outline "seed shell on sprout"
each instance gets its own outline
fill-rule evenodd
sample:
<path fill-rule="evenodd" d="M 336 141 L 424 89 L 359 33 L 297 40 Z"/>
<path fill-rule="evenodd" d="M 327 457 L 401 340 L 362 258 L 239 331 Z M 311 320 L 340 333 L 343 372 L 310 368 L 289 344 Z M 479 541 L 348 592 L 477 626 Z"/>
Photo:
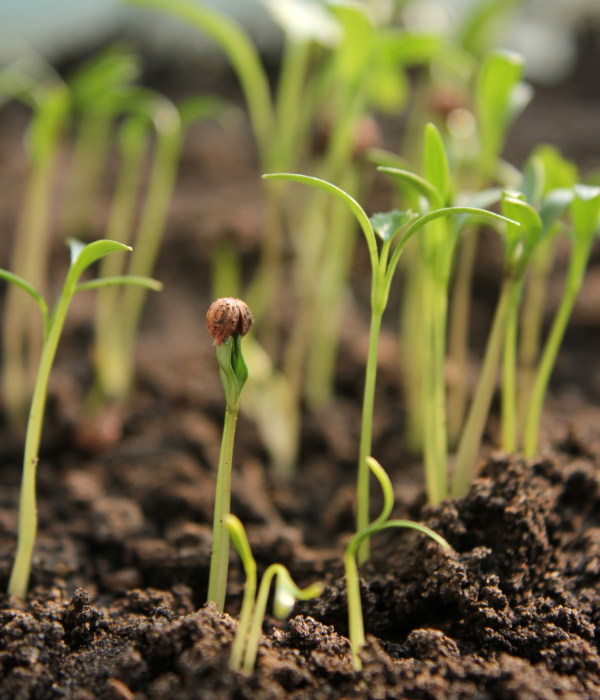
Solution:
<path fill-rule="evenodd" d="M 236 298 L 222 298 L 215 301 L 210 307 L 207 313 L 206 320 L 208 331 L 215 339 L 215 344 L 219 345 L 223 342 L 228 340 L 231 335 L 236 333 L 243 337 L 249 330 L 254 321 L 249 307 L 242 301 Z"/>

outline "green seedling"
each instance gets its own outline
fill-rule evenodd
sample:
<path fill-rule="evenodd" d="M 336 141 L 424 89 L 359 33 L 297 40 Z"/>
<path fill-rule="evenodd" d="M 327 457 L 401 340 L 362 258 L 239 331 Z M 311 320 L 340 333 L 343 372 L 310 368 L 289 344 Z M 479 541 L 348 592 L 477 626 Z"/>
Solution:
<path fill-rule="evenodd" d="M 385 471 L 377 461 L 371 457 L 367 457 L 366 461 L 369 468 L 379 481 L 384 494 L 384 505 L 381 513 L 378 518 L 365 528 L 356 533 L 347 545 L 344 560 L 346 578 L 349 630 L 349 637 L 352 650 L 354 667 L 356 671 L 360 671 L 362 667 L 359 653 L 365 642 L 365 638 L 357 564 L 357 555 L 362 541 L 371 536 L 385 529 L 396 528 L 404 528 L 413 529 L 429 536 L 446 550 L 451 550 L 450 545 L 441 536 L 422 524 L 406 520 L 388 520 L 393 507 L 394 497 L 392 484 Z"/>
<path fill-rule="evenodd" d="M 538 448 L 539 427 L 542 409 L 548 384 L 564 334 L 583 280 L 594 240 L 600 227 L 599 217 L 600 213 L 600 188 L 584 185 L 575 185 L 574 190 L 575 195 L 570 206 L 570 211 L 573 230 L 573 245 L 563 297 L 555 317 L 537 369 L 525 426 L 524 451 L 527 457 L 534 457 Z"/>
<path fill-rule="evenodd" d="M 505 451 L 512 452 L 517 451 L 519 439 L 518 422 L 517 377 L 517 350 L 518 314 L 523 285 L 523 279 L 516 286 L 508 317 L 504 342 L 502 374 L 502 446 Z M 537 212 L 538 210 L 541 223 L 541 231 L 538 244 L 532 255 L 532 264 L 539 249 L 550 238 L 557 225 L 558 220 L 573 199 L 572 189 L 555 189 L 543 196 L 546 177 L 544 162 L 534 154 L 527 162 L 519 188 L 521 197 Z"/>
<path fill-rule="evenodd" d="M 223 434 L 218 469 L 215 499 L 212 549 L 208 596 L 208 602 L 215 602 L 219 611 L 223 611 L 226 591 L 229 556 L 229 536 L 224 524 L 224 517 L 229 514 L 231 494 L 231 474 L 234 442 L 241 392 L 248 377 L 248 369 L 241 348 L 242 337 L 247 333 L 254 320 L 247 305 L 239 299 L 223 298 L 213 303 L 209 309 L 206 320 L 209 332 L 215 338 L 217 357 L 226 398 L 226 408 Z"/>
<path fill-rule="evenodd" d="M 526 284 L 520 330 L 518 369 L 518 409 L 519 423 L 524 425 L 531 396 L 540 349 L 544 311 L 544 305 L 547 294 L 549 275 L 554 261 L 556 245 L 561 227 L 560 220 L 549 229 L 545 238 L 540 244 L 533 255 Z M 540 158 L 544 165 L 545 176 L 544 189 L 544 196 L 557 189 L 571 190 L 578 180 L 578 171 L 573 163 L 564 159 L 556 149 L 548 145 L 543 145 L 534 149 L 534 155 Z"/>
<path fill-rule="evenodd" d="M 470 202 L 477 207 L 470 215 L 463 215 L 451 221 L 445 218 L 439 218 L 428 225 L 419 238 L 418 272 L 414 274 L 420 288 L 416 299 L 420 301 L 420 308 L 414 312 L 421 336 L 404 338 L 404 342 L 415 342 L 422 351 L 420 362 L 421 371 L 418 376 L 421 385 L 422 401 L 416 406 L 422 413 L 426 489 L 429 502 L 436 505 L 447 496 L 447 455 L 448 451 L 445 371 L 448 293 L 456 245 L 463 229 L 474 221 L 475 216 L 491 215 L 478 207 L 487 206 L 498 200 L 499 190 L 486 190 L 475 196 Z M 384 167 L 379 169 L 394 179 L 404 189 L 411 189 L 417 196 L 416 202 L 422 213 L 447 207 L 452 201 L 450 172 L 445 147 L 434 124 L 428 124 L 425 130 L 423 154 L 424 162 L 424 178 L 410 171 Z"/>
<path fill-rule="evenodd" d="M 124 107 L 131 83 L 140 75 L 141 69 L 139 57 L 117 43 L 80 66 L 68 82 L 72 97 L 73 110 L 79 121 L 76 142 L 71 165 L 71 170 L 61 220 L 61 229 L 64 236 L 85 236 L 93 227 L 93 216 L 103 173 L 110 148 L 111 132 L 115 119 Z"/>
<path fill-rule="evenodd" d="M 503 279 L 500 295 L 486 347 L 479 381 L 459 445 L 451 489 L 451 497 L 458 498 L 466 494 L 471 483 L 494 391 L 508 323 L 518 307 L 524 275 L 531 256 L 542 236 L 543 223 L 536 211 L 523 200 L 504 195 L 502 202 L 503 214 L 513 220 L 507 225 L 504 237 L 504 262 Z"/>
<path fill-rule="evenodd" d="M 255 602 L 257 581 L 256 566 L 243 525 L 236 516 L 229 514 L 224 517 L 225 526 L 242 562 L 246 576 L 246 581 L 239 623 L 230 656 L 229 665 L 232 670 L 239 671 L 242 667 L 245 672 L 250 673 L 254 671 L 259 642 L 271 584 L 275 576 L 276 581 L 273 611 L 275 618 L 283 621 L 290 615 L 297 600 L 309 600 L 320 596 L 323 590 L 322 584 L 316 583 L 304 589 L 298 588 L 285 567 L 280 564 L 273 564 L 268 567 L 263 575 Z"/>
<path fill-rule="evenodd" d="M 374 399 L 377 368 L 377 355 L 382 316 L 387 304 L 392 280 L 403 250 L 413 235 L 427 224 L 442 217 L 457 215 L 482 216 L 506 221 L 505 217 L 472 207 L 439 208 L 418 218 L 411 212 L 396 211 L 375 215 L 370 219 L 359 204 L 346 193 L 328 182 L 308 176 L 293 174 L 270 174 L 262 176 L 268 179 L 278 179 L 294 181 L 316 187 L 335 196 L 348 206 L 358 221 L 364 234 L 368 248 L 372 271 L 371 300 L 371 322 L 363 404 L 357 487 L 357 531 L 363 530 L 369 523 L 369 469 L 365 459 L 371 454 Z M 368 536 L 362 539 L 359 555 L 359 563 L 369 558 Z M 414 175 L 414 181 L 423 183 L 427 191 L 433 191 L 433 186 Z M 392 252 L 391 247 L 396 236 L 402 229 L 406 229 Z M 383 242 L 378 250 L 377 238 Z"/>
<path fill-rule="evenodd" d="M 179 159 L 184 136 L 189 128 L 199 120 L 225 116 L 228 104 L 219 98 L 208 96 L 186 100 L 177 108 L 166 98 L 151 91 L 140 89 L 130 95 L 127 106 L 133 114 L 123 124 L 120 134 L 122 165 L 107 234 L 126 244 L 130 242 L 144 156 L 148 148 L 148 129 L 153 128 L 157 136 L 149 183 L 135 240 L 135 251 L 129 263 L 128 273 L 137 276 L 150 276 L 153 272 L 160 249 L 177 175 Z M 145 302 L 146 290 L 139 288 L 128 288 L 123 290 L 107 289 L 98 299 L 95 354 L 98 387 L 103 398 L 123 402 L 129 397 L 133 384 L 135 343 Z M 103 261 L 101 277 L 124 273 L 125 261 L 121 256 Z"/>
<path fill-rule="evenodd" d="M 475 90 L 475 112 L 479 142 L 478 157 L 471 177 L 476 191 L 495 179 L 503 180 L 500 158 L 508 128 L 526 106 L 532 97 L 532 89 L 522 81 L 524 69 L 524 58 L 516 53 L 502 50 L 494 50 L 487 55 L 480 69 Z M 472 279 L 478 239 L 477 230 L 469 230 L 461 244 L 456 265 L 457 273 L 450 302 L 451 308 L 450 314 L 452 326 L 449 335 L 449 358 L 455 377 L 449 388 L 450 426 L 450 442 L 456 442 L 463 426 L 467 403 L 468 331 L 469 326 Z"/>
<path fill-rule="evenodd" d="M 97 279 L 79 284 L 80 275 L 91 265 L 108 254 L 132 249 L 113 241 L 97 241 L 86 245 L 71 238 L 69 242 L 71 253 L 71 264 L 61 293 L 51 315 L 43 296 L 31 284 L 21 277 L 4 270 L 0 270 L 0 277 L 14 284 L 28 294 L 38 306 L 42 315 L 44 341 L 29 416 L 25 444 L 23 472 L 19 508 L 17 553 L 9 581 L 8 593 L 22 599 L 26 597 L 30 575 L 33 549 L 35 541 L 37 525 L 35 481 L 48 381 L 67 312 L 72 298 L 76 292 L 114 285 L 133 284 L 157 291 L 163 288 L 161 284 L 148 278 L 120 277 Z"/>
<path fill-rule="evenodd" d="M 21 70 L 27 68 L 18 63 L 0 73 L 0 95 L 20 100 L 32 109 L 32 117 L 25 140 L 30 169 L 28 183 L 14 244 L 11 265 L 13 272 L 28 281 L 43 293 L 45 289 L 53 179 L 60 140 L 69 118 L 70 102 L 69 91 L 56 75 L 50 74 L 41 79 Z M 43 341 L 42 333 L 31 300 L 18 287 L 11 287 L 8 292 L 4 320 L 3 347 L 3 390 L 4 408 L 13 426 L 21 426 L 24 422 L 36 379 L 36 374 Z"/>

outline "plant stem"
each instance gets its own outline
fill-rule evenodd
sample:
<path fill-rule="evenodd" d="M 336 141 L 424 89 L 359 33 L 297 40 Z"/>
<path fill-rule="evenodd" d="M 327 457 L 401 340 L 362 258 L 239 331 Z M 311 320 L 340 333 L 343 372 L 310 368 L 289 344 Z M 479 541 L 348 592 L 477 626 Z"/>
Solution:
<path fill-rule="evenodd" d="M 520 329 L 521 336 L 519 350 L 518 393 L 518 415 L 521 425 L 525 421 L 531 397 L 536 371 L 536 366 L 539 355 L 544 312 L 544 305 L 547 292 L 548 280 L 554 258 L 557 237 L 550 234 L 548 238 L 542 241 L 534 253 L 530 265 L 531 269 L 528 280 Z"/>
<path fill-rule="evenodd" d="M 250 558 L 243 561 L 246 577 L 244 593 L 237 631 L 232 648 L 229 663 L 230 668 L 237 671 L 241 668 L 242 661 L 245 647 L 248 636 L 248 631 L 254 610 L 257 581 L 256 565 L 254 559 Z"/>
<path fill-rule="evenodd" d="M 243 667 L 246 672 L 252 672 L 255 664 L 262 627 L 272 580 L 275 575 L 285 570 L 281 564 L 271 564 L 266 570 L 262 577 L 256 601 L 252 623 L 248 637 L 248 643 L 244 659 Z"/>
<path fill-rule="evenodd" d="M 458 441 L 463 424 L 467 400 L 468 340 L 471 298 L 472 275 L 475 262 L 478 236 L 476 230 L 467 230 L 464 235 L 459 254 L 454 288 L 451 299 L 451 318 L 448 345 L 448 357 L 450 366 L 452 370 L 448 388 L 448 441 L 451 446 L 455 446 Z"/>
<path fill-rule="evenodd" d="M 233 400 L 227 403 L 217 477 L 213 529 L 213 540 L 208 595 L 208 602 L 215 602 L 219 611 L 223 612 L 226 592 L 229 557 L 229 534 L 223 522 L 224 516 L 230 512 L 231 477 L 234 439 L 237 420 L 239 403 Z"/>
<path fill-rule="evenodd" d="M 517 422 L 517 393 L 516 389 L 517 369 L 517 345 L 518 311 L 522 288 L 522 282 L 515 283 L 515 289 L 511 299 L 511 307 L 508 312 L 502 360 L 502 382 L 501 389 L 502 393 L 501 410 L 502 434 L 502 448 L 505 452 L 512 453 L 516 451 L 518 447 Z"/>
<path fill-rule="evenodd" d="M 540 421 L 544 401 L 550 377 L 578 294 L 582 283 L 593 240 L 593 236 L 588 239 L 577 241 L 573 250 L 568 272 L 565 290 L 561 303 L 557 312 L 538 367 L 533 388 L 525 426 L 524 445 L 524 452 L 526 457 L 531 458 L 537 454 Z"/>
<path fill-rule="evenodd" d="M 356 526 L 357 533 L 369 525 L 369 480 L 370 470 L 366 458 L 371 455 L 372 439 L 372 430 L 377 364 L 378 346 L 383 310 L 372 304 L 372 311 L 369 344 L 363 402 L 361 432 L 358 469 Z M 360 565 L 370 557 L 370 548 L 369 539 L 365 538 L 362 542 L 358 551 L 358 561 Z"/>
<path fill-rule="evenodd" d="M 30 410 L 25 443 L 23 471 L 19 505 L 17 551 L 9 582 L 8 593 L 22 600 L 26 598 L 30 575 L 32 558 L 37 528 L 37 518 L 35 481 L 48 381 L 65 318 L 74 289 L 74 284 L 65 287 L 52 316 L 49 334 L 44 344 L 39 364 L 38 373 Z"/>
<path fill-rule="evenodd" d="M 481 373 L 476 393 L 470 409 L 460 443 L 455 465 L 454 475 L 451 487 L 451 497 L 460 498 L 466 494 L 470 486 L 495 387 L 512 293 L 515 284 L 513 279 L 509 277 L 504 280 L 487 344 Z"/>

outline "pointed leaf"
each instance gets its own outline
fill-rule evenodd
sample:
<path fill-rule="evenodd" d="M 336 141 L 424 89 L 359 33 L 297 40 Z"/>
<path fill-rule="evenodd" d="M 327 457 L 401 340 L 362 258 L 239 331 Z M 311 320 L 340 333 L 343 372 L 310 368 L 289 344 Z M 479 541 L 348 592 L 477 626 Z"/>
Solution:
<path fill-rule="evenodd" d="M 320 179 L 304 175 L 284 173 L 263 174 L 263 179 L 277 179 L 293 181 L 313 186 L 328 192 L 345 202 L 357 219 L 365 235 L 371 258 L 371 262 L 374 267 L 377 265 L 378 257 L 377 245 L 374 232 L 368 217 L 360 205 L 344 191 L 329 183 Z"/>
<path fill-rule="evenodd" d="M 450 187 L 450 175 L 448 161 L 446 151 L 441 137 L 435 125 L 428 123 L 425 129 L 424 148 L 424 175 L 426 180 L 433 185 L 439 194 L 443 205 L 448 202 Z"/>
<path fill-rule="evenodd" d="M 539 156 L 533 155 L 527 160 L 524 168 L 519 190 L 524 196 L 526 202 L 535 209 L 539 209 L 542 197 L 545 187 L 545 168 L 543 160 Z"/>
<path fill-rule="evenodd" d="M 77 285 L 76 292 L 87 290 L 120 285 L 126 285 L 130 284 L 140 286 L 153 291 L 162 291 L 163 287 L 162 283 L 156 280 L 147 277 L 130 275 L 124 275 L 120 276 L 108 277 L 94 279 Z"/>
<path fill-rule="evenodd" d="M 559 150 L 552 146 L 544 144 L 535 148 L 533 153 L 543 161 L 545 170 L 545 181 L 544 194 L 559 189 L 572 188 L 578 180 L 578 171 L 577 167 L 573 162 L 563 158 Z"/>
<path fill-rule="evenodd" d="M 375 41 L 375 30 L 371 21 L 361 6 L 342 0 L 331 0 L 328 4 L 333 14 L 340 23 L 344 31 L 344 35 L 336 51 L 336 70 L 344 82 L 350 82 L 362 75 L 369 67 L 370 60 Z"/>
<path fill-rule="evenodd" d="M 595 234 L 598 228 L 598 222 L 600 211 L 600 187 L 596 187 L 579 184 L 574 185 L 575 196 L 571 205 L 571 216 L 573 224 L 575 236 L 579 239 L 586 238 Z"/>
<path fill-rule="evenodd" d="M 48 323 L 49 315 L 47 306 L 45 301 L 41 295 L 31 284 L 21 277 L 14 274 L 4 269 L 0 269 L 0 278 L 16 285 L 32 297 L 37 304 L 42 314 L 44 325 L 44 329 L 46 330 Z"/>
<path fill-rule="evenodd" d="M 383 167 L 378 167 L 378 170 L 390 176 L 401 184 L 409 186 L 419 194 L 425 197 L 433 209 L 440 209 L 443 205 L 442 200 L 436 188 L 429 182 L 425 179 L 409 171 L 401 170 L 395 168 Z"/>
<path fill-rule="evenodd" d="M 393 210 L 386 213 L 377 213 L 370 217 L 370 221 L 374 231 L 384 242 L 392 238 L 405 226 L 415 219 L 418 215 L 410 211 Z"/>
<path fill-rule="evenodd" d="M 542 223 L 538 214 L 531 206 L 519 199 L 504 197 L 502 201 L 502 211 L 505 216 L 519 223 L 520 228 L 511 223 L 506 226 L 505 241 L 505 259 L 510 266 L 519 263 L 518 273 L 524 272 L 524 267 L 527 263 L 530 255 L 541 236 L 542 230 Z"/>
<path fill-rule="evenodd" d="M 93 263 L 111 253 L 123 251 L 132 251 L 131 247 L 122 244 L 115 241 L 105 240 L 96 241 L 86 245 L 75 239 L 69 239 L 68 244 L 71 250 L 71 265 L 68 276 L 71 282 L 75 285 L 82 273 Z"/>
<path fill-rule="evenodd" d="M 543 234 L 547 233 L 550 229 L 558 220 L 573 200 L 574 196 L 574 189 L 557 189 L 550 192 L 543 201 L 540 208 L 539 213 L 543 228 Z"/>

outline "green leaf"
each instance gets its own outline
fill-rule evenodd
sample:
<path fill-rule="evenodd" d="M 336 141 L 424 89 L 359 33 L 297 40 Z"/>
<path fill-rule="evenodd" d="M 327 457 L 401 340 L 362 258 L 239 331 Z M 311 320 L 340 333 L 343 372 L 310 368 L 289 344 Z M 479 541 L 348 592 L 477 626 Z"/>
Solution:
<path fill-rule="evenodd" d="M 46 332 L 49 321 L 49 315 L 47 306 L 45 301 L 41 295 L 31 284 L 21 277 L 1 268 L 0 270 L 0 278 L 4 279 L 9 282 L 15 284 L 28 294 L 30 295 L 37 304 L 42 314 L 44 326 Z"/>
<path fill-rule="evenodd" d="M 457 197 L 456 206 L 463 206 L 481 209 L 486 209 L 501 200 L 502 190 L 499 188 L 489 188 L 476 193 L 471 193 Z M 466 214 L 455 217 L 453 228 L 453 235 L 457 237 L 465 227 L 476 220 L 479 214 L 471 215 Z"/>
<path fill-rule="evenodd" d="M 292 579 L 286 568 L 282 566 L 278 567 L 273 606 L 273 613 L 276 619 L 283 620 L 287 618 L 291 613 L 294 607 L 296 600 L 308 600 L 314 598 L 319 597 L 323 591 L 323 585 L 320 583 L 316 583 L 304 589 L 299 589 Z"/>
<path fill-rule="evenodd" d="M 375 233 L 384 241 L 390 240 L 405 226 L 417 217 L 415 213 L 408 211 L 393 210 L 386 213 L 377 213 L 370 217 L 370 222 Z"/>
<path fill-rule="evenodd" d="M 520 223 L 520 228 L 513 223 L 507 223 L 505 235 L 505 259 L 508 265 L 514 268 L 517 276 L 523 273 L 532 251 L 540 239 L 542 231 L 542 222 L 537 212 L 528 204 L 522 200 L 509 197 L 504 197 L 502 201 L 502 212 L 506 217 Z"/>
<path fill-rule="evenodd" d="M 545 168 L 543 160 L 534 154 L 527 161 L 523 170 L 522 178 L 518 189 L 524 196 L 526 202 L 535 209 L 539 209 L 545 186 Z"/>
<path fill-rule="evenodd" d="M 94 279 L 77 285 L 76 292 L 112 286 L 123 285 L 128 285 L 128 284 L 140 286 L 153 291 L 162 291 L 163 287 L 162 283 L 156 280 L 147 277 L 130 275 L 121 275 L 123 276 L 106 277 Z"/>
<path fill-rule="evenodd" d="M 571 216 L 573 224 L 575 236 L 579 239 L 587 238 L 594 235 L 598 229 L 599 224 L 600 204 L 600 187 L 596 187 L 580 184 L 574 185 L 574 192 L 575 196 L 571 205 Z"/>
<path fill-rule="evenodd" d="M 241 336 L 237 332 L 217 346 L 217 357 L 220 369 L 220 373 L 226 396 L 228 406 L 239 403 L 242 390 L 248 378 L 248 369 L 241 348 Z"/>
<path fill-rule="evenodd" d="M 127 4 L 139 6 L 164 12 L 169 15 L 177 17 L 205 33 L 218 44 L 227 56 L 233 67 L 243 88 L 260 153 L 265 163 L 268 156 L 272 134 L 273 110 L 268 79 L 257 50 L 248 35 L 238 23 L 224 14 L 205 7 L 190 0 L 126 0 Z"/>
<path fill-rule="evenodd" d="M 378 170 L 390 176 L 401 184 L 409 186 L 420 195 L 425 197 L 433 209 L 439 209 L 444 205 L 437 189 L 429 182 L 425 179 L 409 171 L 386 167 L 378 167 Z"/>
<path fill-rule="evenodd" d="M 441 137 L 436 127 L 432 123 L 426 124 L 424 142 L 424 175 L 426 180 L 433 185 L 439 194 L 443 206 L 448 203 L 450 191 L 450 177 L 449 166 L 446 151 Z"/>
<path fill-rule="evenodd" d="M 263 179 L 277 179 L 294 181 L 316 187 L 332 194 L 344 202 L 351 210 L 357 219 L 364 233 L 370 253 L 373 269 L 376 269 L 378 258 L 377 246 L 374 232 L 368 217 L 360 205 L 348 194 L 330 183 L 320 179 L 304 175 L 284 173 L 263 174 Z"/>
<path fill-rule="evenodd" d="M 442 49 L 443 41 L 439 34 L 421 33 L 410 31 L 388 28 L 377 31 L 377 44 L 378 50 L 390 56 L 396 64 L 408 67 L 429 63 Z"/>
<path fill-rule="evenodd" d="M 483 55 L 491 43 L 495 41 L 504 25 L 517 4 L 518 0 L 486 0 L 472 5 L 474 9 L 471 13 L 461 24 L 458 40 L 467 51 L 479 58 Z"/>
<path fill-rule="evenodd" d="M 313 41 L 326 47 L 335 47 L 342 38 L 342 30 L 338 23 L 326 10 L 322 4 L 313 0 L 258 0 L 265 7 L 273 19 L 292 41 L 307 42 Z"/>
<path fill-rule="evenodd" d="M 68 278 L 74 286 L 83 272 L 93 263 L 111 253 L 122 251 L 131 251 L 132 248 L 117 242 L 109 240 L 99 240 L 86 245 L 75 239 L 69 239 L 67 242 L 71 251 L 71 263 Z"/>
<path fill-rule="evenodd" d="M 563 158 L 559 150 L 550 145 L 542 144 L 534 149 L 533 153 L 543 161 L 546 175 L 545 180 L 544 194 L 558 189 L 571 188 L 575 185 L 578 180 L 578 171 L 577 167 L 573 162 Z"/>
<path fill-rule="evenodd" d="M 543 234 L 547 233 L 562 215 L 567 208 L 572 203 L 574 197 L 574 193 L 573 189 L 557 189 L 550 192 L 544 199 L 540 207 L 539 212 L 540 218 L 542 222 L 542 227 Z"/>
<path fill-rule="evenodd" d="M 82 107 L 98 99 L 106 99 L 110 94 L 114 95 L 114 89 L 133 82 L 141 75 L 141 63 L 139 57 L 122 46 L 117 44 L 100 53 L 82 64 L 69 80 L 69 86 L 77 102 Z"/>
<path fill-rule="evenodd" d="M 510 117 L 510 101 L 515 88 L 521 79 L 524 71 L 524 59 L 517 53 L 501 50 L 491 51 L 486 58 L 480 72 L 476 93 L 476 109 L 480 135 L 482 158 L 482 166 L 487 174 L 491 172 L 502 149 L 506 131 Z"/>
<path fill-rule="evenodd" d="M 336 68 L 338 74 L 344 82 L 351 82 L 362 76 L 370 68 L 370 61 L 375 42 L 375 28 L 364 10 L 357 4 L 338 0 L 329 2 L 328 6 L 343 28 L 344 36 L 336 50 Z"/>
<path fill-rule="evenodd" d="M 384 149 L 376 148 L 369 148 L 365 153 L 365 159 L 369 162 L 375 165 L 385 167 L 402 170 L 406 170 L 410 171 L 411 164 L 407 160 L 396 154 Z"/>

